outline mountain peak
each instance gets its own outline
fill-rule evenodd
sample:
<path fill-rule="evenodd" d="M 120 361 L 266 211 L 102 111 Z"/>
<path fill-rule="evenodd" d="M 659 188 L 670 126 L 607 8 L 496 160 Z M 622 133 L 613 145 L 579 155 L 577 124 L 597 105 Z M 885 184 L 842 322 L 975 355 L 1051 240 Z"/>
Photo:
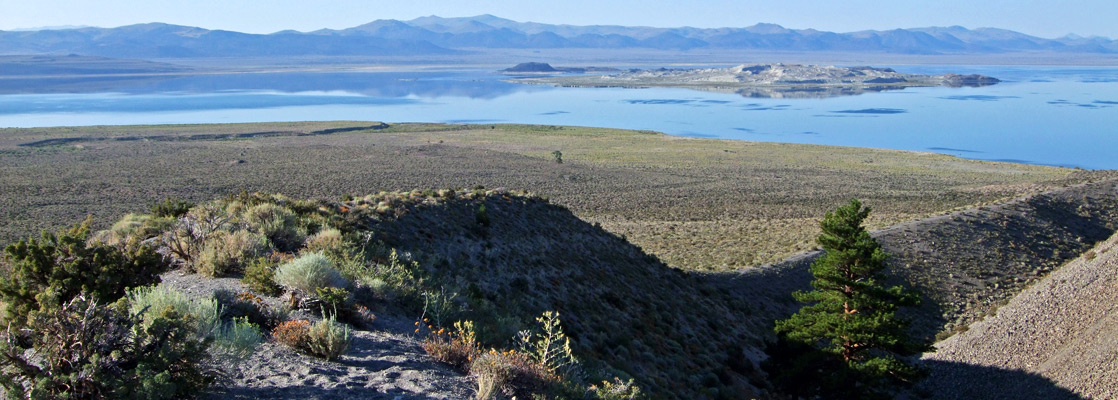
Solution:
<path fill-rule="evenodd" d="M 1067 36 L 1056 39 L 1044 39 L 1004 29 L 954 26 L 838 33 L 808 29 L 789 29 L 774 23 L 758 23 L 750 27 L 709 29 L 688 27 L 676 28 L 600 25 L 585 26 L 519 22 L 488 14 L 447 18 L 434 15 L 416 18 L 409 21 L 378 20 L 343 30 L 324 29 L 311 32 L 282 31 L 270 35 L 255 35 L 160 23 L 137 24 L 116 28 L 87 28 L 70 30 L 63 36 L 43 30 L 0 36 L 3 52 L 14 54 L 67 53 L 104 56 L 142 57 L 153 52 L 180 57 L 213 54 L 278 54 L 274 51 L 260 48 L 282 49 L 285 54 L 391 54 L 417 54 L 429 51 L 444 53 L 449 49 L 488 48 L 555 48 L 600 49 L 649 48 L 668 50 L 699 48 L 722 49 L 760 49 L 794 51 L 888 52 L 942 54 L 971 54 L 1049 51 L 1089 53 L 1118 53 L 1118 41 L 1100 37 Z M 260 45 L 260 36 L 288 42 Z M 233 36 L 241 40 L 234 47 L 227 46 Z M 381 39 L 375 47 L 369 47 L 369 38 Z M 210 40 L 224 40 L 220 46 Z"/>
<path fill-rule="evenodd" d="M 788 33 L 792 32 L 792 31 L 780 25 L 771 23 L 758 23 L 754 25 L 744 29 L 750 32 L 761 34 L 781 34 Z"/>

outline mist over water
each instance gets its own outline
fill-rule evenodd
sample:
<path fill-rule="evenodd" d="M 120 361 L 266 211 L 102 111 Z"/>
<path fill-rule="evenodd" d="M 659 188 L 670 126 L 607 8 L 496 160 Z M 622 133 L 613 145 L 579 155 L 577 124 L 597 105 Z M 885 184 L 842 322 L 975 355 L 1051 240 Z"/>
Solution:
<path fill-rule="evenodd" d="M 0 95 L 0 127 L 28 127 L 119 124 L 208 123 L 320 120 L 367 120 L 393 122 L 516 123 L 593 126 L 653 130 L 681 136 L 853 146 L 938 152 L 968 158 L 1091 168 L 1118 168 L 1118 74 L 1118 68 L 961 66 L 895 66 L 898 71 L 910 73 L 977 73 L 997 77 L 1005 83 L 977 88 L 915 88 L 858 95 L 818 98 L 764 98 L 681 89 L 558 88 L 505 82 L 506 77 L 489 71 L 345 73 L 287 73 L 196 76 L 166 79 L 112 80 L 6 81 Z"/>

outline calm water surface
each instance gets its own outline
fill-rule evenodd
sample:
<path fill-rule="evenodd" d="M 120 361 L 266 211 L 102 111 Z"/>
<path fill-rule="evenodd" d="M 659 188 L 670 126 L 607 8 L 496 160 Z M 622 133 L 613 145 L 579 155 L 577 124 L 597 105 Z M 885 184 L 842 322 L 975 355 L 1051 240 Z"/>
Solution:
<path fill-rule="evenodd" d="M 1005 83 L 981 88 L 921 88 L 818 99 L 746 98 L 738 95 L 675 89 L 599 89 L 517 85 L 501 81 L 506 77 L 486 71 L 383 73 L 285 73 L 201 76 L 156 80 L 129 80 L 92 84 L 80 81 L 0 81 L 0 99 L 0 127 L 25 127 L 130 124 L 203 123 L 323 120 L 369 120 L 395 122 L 518 123 L 594 126 L 654 130 L 674 135 L 747 140 L 804 143 L 930 151 L 983 160 L 1000 160 L 1088 168 L 1118 168 L 1118 68 L 959 66 L 895 66 L 898 71 L 916 73 L 979 73 L 1001 78 Z"/>

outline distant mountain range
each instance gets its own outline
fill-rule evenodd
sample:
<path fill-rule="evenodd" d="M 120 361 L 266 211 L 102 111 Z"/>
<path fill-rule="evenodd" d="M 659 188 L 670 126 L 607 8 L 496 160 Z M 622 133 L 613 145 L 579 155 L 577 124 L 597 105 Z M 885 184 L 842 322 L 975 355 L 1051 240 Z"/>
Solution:
<path fill-rule="evenodd" d="M 745 49 L 760 50 L 870 52 L 905 54 L 984 54 L 1021 52 L 1118 53 L 1118 41 L 1102 37 L 1082 37 L 1071 35 L 1052 40 L 996 28 L 968 29 L 956 26 L 838 33 L 806 29 L 789 29 L 773 24 L 759 24 L 743 28 L 719 28 L 715 29 L 556 25 L 514 21 L 489 15 L 459 18 L 423 17 L 408 21 L 378 20 L 352 28 L 337 30 L 327 29 L 310 32 L 284 31 L 264 35 L 155 23 L 109 28 L 49 29 L 29 31 L 0 31 L 0 54 L 75 54 L 107 57 L 160 58 L 252 56 L 362 56 L 450 54 L 478 49 L 624 49 L 635 48 L 669 50 L 714 49 Z"/>

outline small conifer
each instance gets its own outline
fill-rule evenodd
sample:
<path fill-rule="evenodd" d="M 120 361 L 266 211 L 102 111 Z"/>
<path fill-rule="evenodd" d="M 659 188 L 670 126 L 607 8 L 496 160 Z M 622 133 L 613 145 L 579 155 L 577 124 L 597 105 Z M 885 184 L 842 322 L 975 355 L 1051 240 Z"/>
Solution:
<path fill-rule="evenodd" d="M 910 340 L 906 333 L 908 322 L 895 316 L 900 305 L 917 305 L 919 297 L 899 286 L 885 287 L 880 281 L 885 266 L 886 254 L 861 224 L 871 211 L 856 200 L 827 214 L 821 224 L 822 232 L 816 240 L 826 252 L 811 265 L 814 290 L 792 294 L 799 302 L 808 303 L 788 319 L 777 321 L 775 330 L 786 341 L 811 348 L 819 353 L 808 356 L 814 358 L 830 358 L 841 371 L 828 371 L 832 375 L 819 380 L 827 385 L 841 385 L 851 397 L 870 398 L 895 383 L 911 382 L 920 376 L 920 370 L 905 361 L 905 357 L 913 356 L 930 349 L 928 345 Z M 836 387 L 818 388 L 834 394 Z"/>

